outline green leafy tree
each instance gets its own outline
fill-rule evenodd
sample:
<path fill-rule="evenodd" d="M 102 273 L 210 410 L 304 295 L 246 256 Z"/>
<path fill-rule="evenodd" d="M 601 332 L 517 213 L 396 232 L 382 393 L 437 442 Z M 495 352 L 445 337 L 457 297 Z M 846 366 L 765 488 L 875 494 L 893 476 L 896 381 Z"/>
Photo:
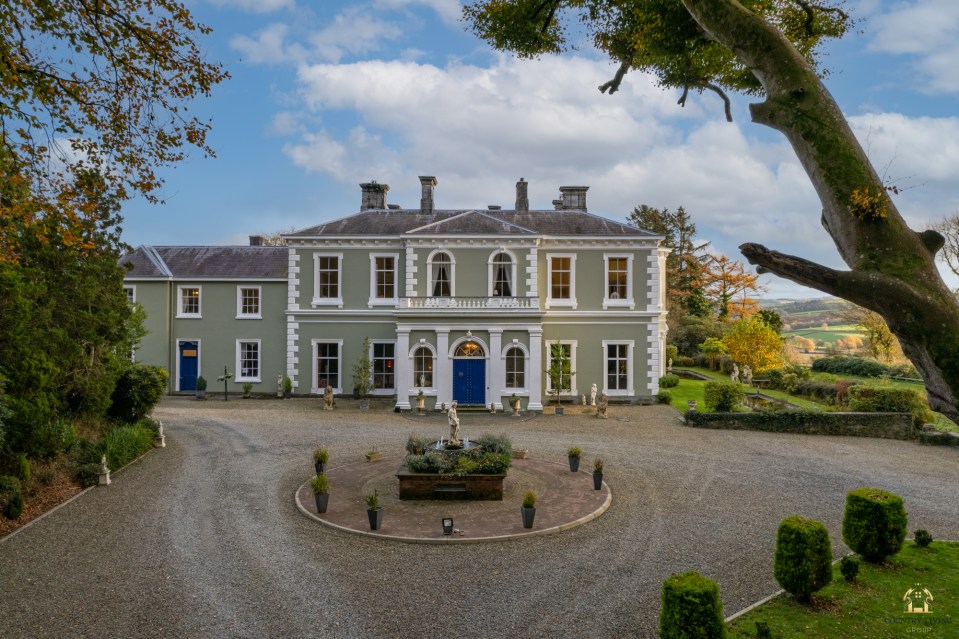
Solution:
<path fill-rule="evenodd" d="M 753 316 L 748 318 L 742 319 L 733 324 L 731 331 L 721 339 L 726 348 L 730 357 L 733 361 L 748 365 L 756 373 L 783 366 L 783 344 L 779 334 L 758 317 Z"/>
<path fill-rule="evenodd" d="M 703 343 L 699 345 L 699 349 L 706 357 L 710 370 L 718 370 L 722 356 L 727 353 L 727 347 L 720 338 L 712 337 L 708 337 Z"/>
<path fill-rule="evenodd" d="M 372 362 L 370 358 L 371 342 L 369 337 L 365 337 L 362 346 L 362 352 L 352 366 L 352 374 L 354 389 L 359 392 L 361 397 L 365 397 L 371 392 L 373 383 L 372 379 L 373 375 L 373 369 Z"/>
<path fill-rule="evenodd" d="M 762 309 L 757 312 L 756 316 L 768 326 L 778 333 L 783 332 L 783 322 L 782 318 L 775 310 L 769 309 Z"/>
<path fill-rule="evenodd" d="M 576 374 L 571 367 L 571 360 L 566 345 L 555 343 L 550 345 L 550 365 L 545 371 L 547 376 L 550 381 L 550 392 L 555 398 L 557 404 L 560 404 L 560 396 L 563 391 L 570 391 L 572 387 L 572 377 Z"/>
<path fill-rule="evenodd" d="M 849 270 L 838 270 L 748 242 L 740 247 L 744 256 L 759 269 L 861 305 L 880 314 L 900 341 L 904 351 L 924 377 L 931 407 L 959 421 L 959 309 L 959 302 L 941 278 L 935 259 L 946 239 L 934 229 L 917 232 L 909 228 L 890 196 L 897 190 L 885 184 L 868 159 L 838 105 L 823 84 L 818 57 L 825 40 L 845 35 L 855 23 L 835 0 L 499 0 L 478 0 L 463 9 L 471 29 L 494 47 L 529 58 L 568 50 L 570 40 L 586 37 L 620 65 L 614 77 L 599 87 L 602 92 L 616 93 L 630 69 L 654 74 L 662 87 L 681 91 L 680 105 L 685 104 L 690 92 L 711 92 L 722 99 L 727 120 L 731 119 L 729 91 L 755 96 L 758 101 L 750 106 L 751 120 L 781 132 L 791 144 L 822 202 L 815 214 L 830 235 Z"/>

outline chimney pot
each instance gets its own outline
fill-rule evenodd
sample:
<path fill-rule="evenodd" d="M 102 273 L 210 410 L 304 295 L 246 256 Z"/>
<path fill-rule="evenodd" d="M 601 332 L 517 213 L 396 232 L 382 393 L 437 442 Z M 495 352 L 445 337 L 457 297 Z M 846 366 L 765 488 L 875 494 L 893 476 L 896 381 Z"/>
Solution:
<path fill-rule="evenodd" d="M 566 210 L 580 210 L 587 211 L 586 198 L 586 191 L 590 188 L 587 186 L 561 186 L 560 189 L 562 201 L 562 208 Z"/>
<path fill-rule="evenodd" d="M 386 209 L 386 194 L 390 187 L 385 184 L 379 184 L 374 180 L 368 183 L 360 183 L 362 194 L 360 211 L 372 209 Z"/>
<path fill-rule="evenodd" d="M 528 187 L 528 183 L 521 177 L 519 181 L 516 184 L 516 194 L 515 211 L 518 213 L 527 213 L 529 210 Z"/>
<path fill-rule="evenodd" d="M 249 246 L 262 246 L 264 240 L 263 236 L 259 235 L 249 235 Z"/>
<path fill-rule="evenodd" d="M 388 204 L 388 209 L 391 210 L 397 210 L 401 209 L 401 206 L 398 204 Z"/>
<path fill-rule="evenodd" d="M 427 214 L 432 214 L 434 211 L 434 200 L 433 193 L 434 189 L 437 184 L 437 179 L 433 176 L 419 176 L 422 191 L 420 208 L 422 213 Z"/>
<path fill-rule="evenodd" d="M 488 210 L 495 211 L 497 211 L 502 210 L 502 206 L 500 205 L 488 205 Z"/>

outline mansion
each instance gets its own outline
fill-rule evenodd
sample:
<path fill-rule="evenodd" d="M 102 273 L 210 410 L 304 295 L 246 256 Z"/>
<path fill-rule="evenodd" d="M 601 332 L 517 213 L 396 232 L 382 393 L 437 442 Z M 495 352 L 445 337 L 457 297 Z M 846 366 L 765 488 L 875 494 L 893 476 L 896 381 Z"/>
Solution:
<path fill-rule="evenodd" d="M 263 246 L 255 235 L 248 246 L 141 246 L 121 260 L 128 268 L 124 284 L 129 298 L 145 308 L 147 333 L 136 352 L 136 360 L 165 367 L 170 373 L 170 392 L 193 391 L 199 374 L 212 381 L 228 370 L 231 393 L 251 383 L 255 392 L 275 392 L 277 375 L 291 378 L 296 395 L 321 395 L 327 383 L 337 395 L 353 394 L 352 368 L 367 343 L 372 369 L 372 395 L 394 398 L 397 409 L 408 410 L 422 391 L 430 408 L 451 403 L 502 408 L 514 394 L 528 411 L 540 411 L 554 391 L 548 370 L 557 358 L 569 362 L 558 382 L 561 397 L 577 399 L 595 385 L 613 401 L 634 402 L 654 398 L 665 367 L 665 260 L 669 250 L 660 246 L 661 236 L 589 213 L 586 201 L 587 186 L 563 186 L 551 210 L 530 210 L 525 180 L 517 182 L 515 208 L 443 210 L 434 206 L 435 177 L 423 176 L 419 208 L 403 208 L 386 202 L 387 184 L 363 183 L 359 213 L 285 235 L 286 247 Z"/>

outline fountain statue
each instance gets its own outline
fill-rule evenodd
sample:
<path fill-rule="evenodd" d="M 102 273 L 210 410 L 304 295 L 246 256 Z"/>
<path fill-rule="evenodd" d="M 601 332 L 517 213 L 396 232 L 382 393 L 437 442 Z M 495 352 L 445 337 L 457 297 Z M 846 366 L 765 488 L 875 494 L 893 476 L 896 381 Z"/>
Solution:
<path fill-rule="evenodd" d="M 459 437 L 460 424 L 456 409 L 457 403 L 455 399 L 451 404 L 450 408 L 447 414 L 450 430 L 449 440 L 447 443 L 446 448 L 458 448 L 462 446 Z"/>

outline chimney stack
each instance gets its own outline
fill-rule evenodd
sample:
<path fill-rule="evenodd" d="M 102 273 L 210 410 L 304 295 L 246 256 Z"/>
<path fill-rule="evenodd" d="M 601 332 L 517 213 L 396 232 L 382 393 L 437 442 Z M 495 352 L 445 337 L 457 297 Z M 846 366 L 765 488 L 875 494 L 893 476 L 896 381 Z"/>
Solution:
<path fill-rule="evenodd" d="M 422 213 L 427 214 L 432 214 L 434 211 L 434 202 L 433 191 L 438 182 L 434 176 L 418 176 L 421 183 L 422 191 L 420 208 Z"/>
<path fill-rule="evenodd" d="M 590 188 L 587 186 L 561 186 L 560 189 L 562 201 L 562 209 L 567 210 L 578 210 L 587 211 L 586 198 L 586 191 Z"/>
<path fill-rule="evenodd" d="M 374 180 L 369 183 L 360 183 L 362 194 L 360 212 L 371 209 L 386 209 L 386 194 L 390 187 L 385 184 L 379 184 Z"/>
<path fill-rule="evenodd" d="M 264 238 L 260 235 L 249 235 L 249 246 L 263 246 L 263 242 Z"/>
<path fill-rule="evenodd" d="M 529 209 L 528 188 L 528 183 L 521 177 L 519 181 L 516 184 L 516 196 L 515 209 L 516 213 L 528 213 Z"/>

